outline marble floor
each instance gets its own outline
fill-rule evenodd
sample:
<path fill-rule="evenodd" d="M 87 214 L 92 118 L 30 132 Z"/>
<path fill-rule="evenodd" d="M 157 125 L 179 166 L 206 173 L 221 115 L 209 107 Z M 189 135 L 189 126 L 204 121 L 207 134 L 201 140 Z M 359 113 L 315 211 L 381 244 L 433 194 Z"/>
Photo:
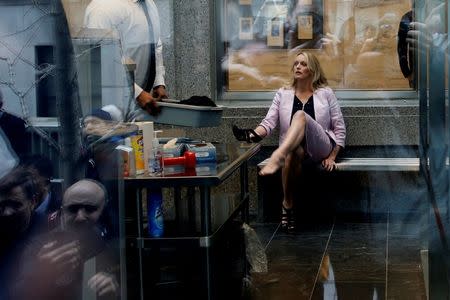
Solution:
<path fill-rule="evenodd" d="M 426 247 L 423 241 L 423 231 L 414 219 L 398 219 L 390 216 L 377 219 L 371 218 L 356 219 L 345 217 L 330 217 L 326 220 L 299 222 L 297 232 L 293 234 L 286 234 L 281 231 L 278 223 L 254 223 L 250 226 L 255 230 L 267 257 L 267 273 L 251 272 L 249 299 L 259 300 L 266 299 L 274 300 L 279 299 L 321 299 L 325 300 L 338 299 L 372 300 L 387 299 L 426 299 L 426 291 L 422 267 L 421 254 Z"/>

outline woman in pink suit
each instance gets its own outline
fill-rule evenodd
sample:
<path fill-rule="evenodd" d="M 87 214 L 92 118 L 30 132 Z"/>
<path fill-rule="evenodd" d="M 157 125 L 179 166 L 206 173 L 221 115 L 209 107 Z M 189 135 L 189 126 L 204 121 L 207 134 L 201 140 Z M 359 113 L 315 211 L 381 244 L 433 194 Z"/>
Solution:
<path fill-rule="evenodd" d="M 315 161 L 320 162 L 325 170 L 330 171 L 334 169 L 336 157 L 345 144 L 346 131 L 343 116 L 334 93 L 327 85 L 327 80 L 317 59 L 312 53 L 301 52 L 297 54 L 292 68 L 293 80 L 291 86 L 281 88 L 277 91 L 267 115 L 254 130 L 233 128 L 233 132 L 238 140 L 246 140 L 250 142 L 257 142 L 270 134 L 279 123 L 280 127 L 279 147 L 274 151 L 265 167 L 259 172 L 262 176 L 275 173 L 278 169 L 282 168 L 282 180 L 284 195 L 282 206 L 282 214 L 281 225 L 284 230 L 292 232 L 295 228 L 295 223 L 293 211 L 293 187 L 297 184 L 302 162 L 308 157 Z"/>

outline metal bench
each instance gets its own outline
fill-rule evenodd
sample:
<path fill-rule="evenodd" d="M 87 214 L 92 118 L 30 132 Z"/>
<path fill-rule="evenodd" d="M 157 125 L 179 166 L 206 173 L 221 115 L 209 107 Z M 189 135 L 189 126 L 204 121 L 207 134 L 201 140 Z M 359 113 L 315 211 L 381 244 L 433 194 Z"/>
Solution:
<path fill-rule="evenodd" d="M 420 166 L 419 158 L 415 157 L 347 157 L 343 158 L 339 158 L 336 162 L 336 169 L 332 172 L 379 172 L 419 172 Z M 257 219 L 260 221 L 266 221 L 266 215 L 269 214 L 273 207 L 271 203 L 264 203 L 269 200 L 274 200 L 265 198 L 273 198 L 273 194 L 282 194 L 281 184 L 270 185 L 270 191 L 266 189 L 267 181 L 263 180 L 259 175 L 257 182 L 258 190 L 258 204 Z M 269 159 L 266 159 L 257 164 L 258 171 L 262 169 L 267 163 Z M 271 193 L 272 197 L 270 195 L 266 195 L 266 192 Z M 370 207 L 370 201 L 366 204 Z"/>
<path fill-rule="evenodd" d="M 420 166 L 419 158 L 397 158 L 359 158 L 344 158 L 338 159 L 336 163 L 336 167 L 335 171 L 415 171 L 419 172 L 419 164 Z M 266 159 L 257 165 L 259 169 L 263 168 L 267 163 L 269 159 Z"/>

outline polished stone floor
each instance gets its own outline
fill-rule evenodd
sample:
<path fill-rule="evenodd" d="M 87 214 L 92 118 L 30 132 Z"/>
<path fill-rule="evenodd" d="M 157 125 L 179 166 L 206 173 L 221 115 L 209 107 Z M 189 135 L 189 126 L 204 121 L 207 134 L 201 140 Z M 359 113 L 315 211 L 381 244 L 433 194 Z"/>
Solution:
<path fill-rule="evenodd" d="M 299 222 L 297 232 L 293 234 L 282 233 L 277 223 L 253 223 L 252 225 L 267 256 L 267 273 L 251 272 L 249 299 L 267 299 L 274 300 L 305 299 L 342 300 L 353 299 L 357 300 L 400 299 L 426 299 L 426 291 L 422 266 L 421 254 L 426 247 L 423 230 L 415 218 L 398 218 L 390 215 L 377 218 L 329 217 L 324 220 Z"/>

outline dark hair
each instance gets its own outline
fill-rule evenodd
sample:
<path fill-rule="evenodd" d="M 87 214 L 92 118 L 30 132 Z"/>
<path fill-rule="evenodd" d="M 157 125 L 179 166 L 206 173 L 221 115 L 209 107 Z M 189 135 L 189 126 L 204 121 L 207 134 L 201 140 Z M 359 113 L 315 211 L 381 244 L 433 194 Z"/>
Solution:
<path fill-rule="evenodd" d="M 37 176 L 36 172 L 22 166 L 18 166 L 6 175 L 0 179 L 0 194 L 6 194 L 10 192 L 14 188 L 20 186 L 26 194 L 28 200 L 35 201 L 35 197 L 39 189 L 37 181 L 35 179 Z"/>
<path fill-rule="evenodd" d="M 304 55 L 307 65 L 307 67 L 312 74 L 313 75 L 312 86 L 313 91 L 314 91 L 320 88 L 328 86 L 328 82 L 319 61 L 316 56 L 312 53 L 310 52 L 301 51 L 296 54 L 295 58 L 296 58 L 300 55 Z M 297 80 L 293 79 L 291 85 L 293 87 L 295 87 L 296 81 Z M 294 63 L 291 68 L 291 71 L 295 70 L 294 69 Z"/>
<path fill-rule="evenodd" d="M 35 155 L 29 155 L 22 158 L 22 160 L 21 165 L 22 165 L 26 167 L 35 169 L 41 176 L 49 180 L 53 178 L 54 173 L 53 172 L 53 165 L 51 160 L 47 157 L 43 155 L 37 154 L 33 154 Z"/>

